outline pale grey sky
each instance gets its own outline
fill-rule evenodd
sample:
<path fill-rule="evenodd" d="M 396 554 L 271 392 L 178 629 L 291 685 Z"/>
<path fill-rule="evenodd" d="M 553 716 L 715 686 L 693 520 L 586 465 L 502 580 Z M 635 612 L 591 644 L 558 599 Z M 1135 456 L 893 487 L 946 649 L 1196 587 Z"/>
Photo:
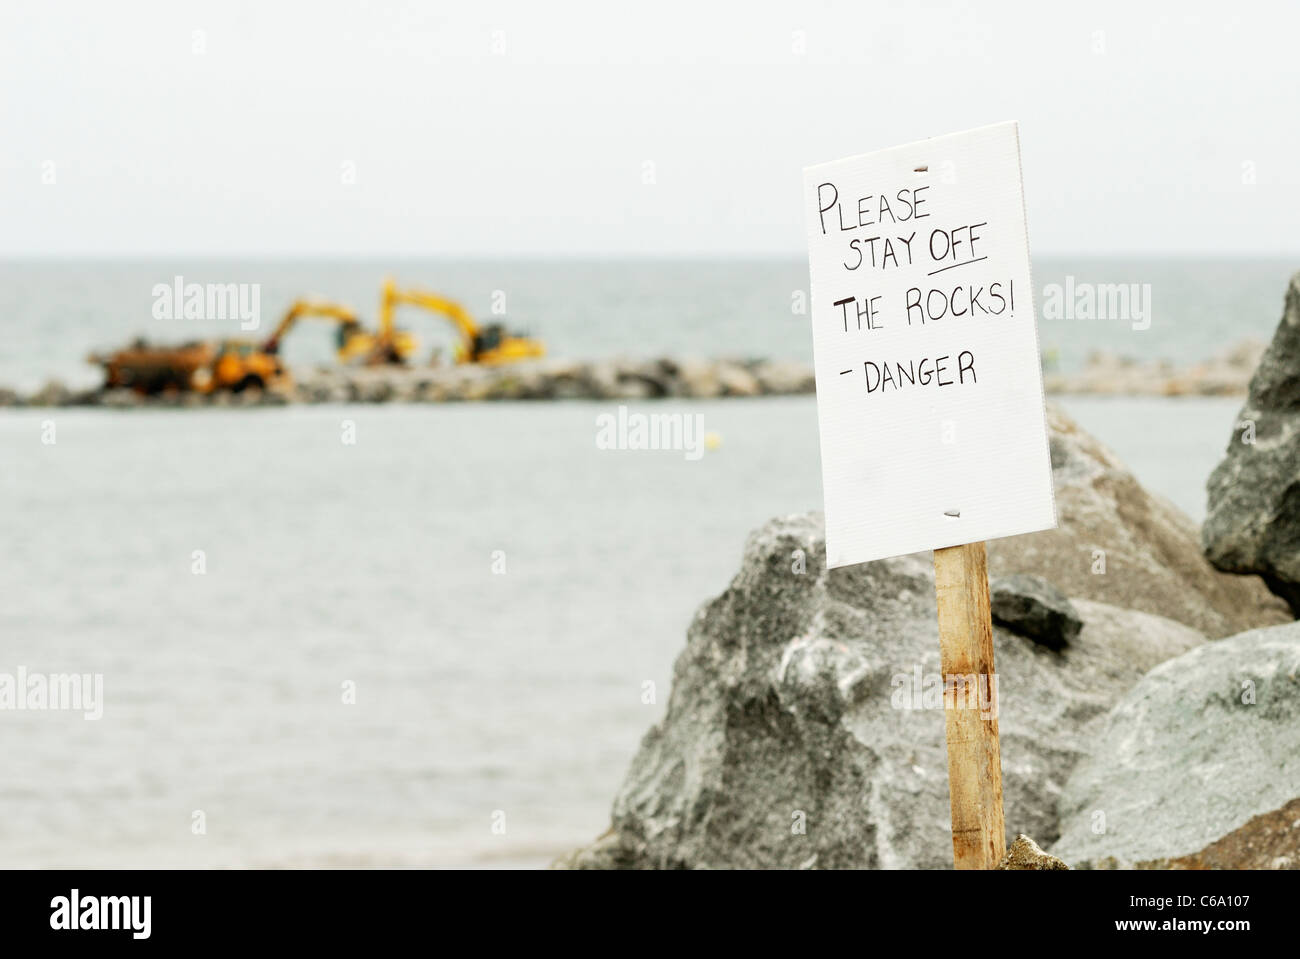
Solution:
<path fill-rule="evenodd" d="M 445 255 L 487 256 L 803 254 L 802 166 L 1006 119 L 1019 119 L 1032 247 L 1035 253 L 1288 255 L 1300 252 L 1296 237 L 1300 200 L 1300 2 L 1043 3 L 599 3 L 131 2 L 6 3 L 0 16 L 3 151 L 0 155 L 0 254 Z"/>

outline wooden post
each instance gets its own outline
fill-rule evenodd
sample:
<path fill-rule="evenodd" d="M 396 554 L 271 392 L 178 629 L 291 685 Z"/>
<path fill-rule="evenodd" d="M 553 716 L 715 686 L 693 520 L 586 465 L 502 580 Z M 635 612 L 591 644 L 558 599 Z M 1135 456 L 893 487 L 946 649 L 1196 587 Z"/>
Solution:
<path fill-rule="evenodd" d="M 987 559 L 984 541 L 934 550 L 941 666 L 945 684 L 945 715 L 955 869 L 992 869 L 1005 854 L 1005 842 L 993 640 L 987 572 Z M 992 716 L 983 719 L 976 695 L 965 695 L 959 686 L 954 697 L 949 678 L 973 676 L 979 684 L 986 681 Z"/>

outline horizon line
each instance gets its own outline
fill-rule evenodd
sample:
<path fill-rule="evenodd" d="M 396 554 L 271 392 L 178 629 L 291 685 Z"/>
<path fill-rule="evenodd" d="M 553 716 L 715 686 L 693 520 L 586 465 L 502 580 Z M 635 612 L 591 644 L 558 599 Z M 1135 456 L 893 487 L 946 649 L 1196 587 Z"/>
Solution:
<path fill-rule="evenodd" d="M 701 251 L 673 252 L 582 252 L 546 253 L 489 252 L 447 253 L 382 252 L 368 253 L 327 252 L 131 251 L 12 252 L 0 250 L 0 262 L 63 261 L 125 261 L 171 259 L 284 261 L 298 260 L 349 261 L 363 262 L 385 260 L 562 262 L 569 261 L 674 261 L 806 260 L 807 252 Z M 1031 251 L 1031 259 L 1107 259 L 1206 261 L 1278 260 L 1300 259 L 1300 252 L 1104 251 Z"/>

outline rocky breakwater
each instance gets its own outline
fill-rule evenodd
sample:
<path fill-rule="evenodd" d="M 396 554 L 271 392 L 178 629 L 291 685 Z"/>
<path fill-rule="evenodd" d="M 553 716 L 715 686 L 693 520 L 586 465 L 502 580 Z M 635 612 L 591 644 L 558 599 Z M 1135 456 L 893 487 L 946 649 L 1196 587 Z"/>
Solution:
<path fill-rule="evenodd" d="M 1264 344 L 1251 340 L 1245 340 L 1203 362 L 1180 366 L 1166 360 L 1144 361 L 1106 351 L 1097 351 L 1089 354 L 1082 369 L 1070 372 L 1047 372 L 1044 377 L 1045 392 L 1053 394 L 1083 394 L 1143 396 L 1240 396 L 1246 393 L 1251 374 L 1264 350 Z"/>
<path fill-rule="evenodd" d="M 654 359 L 570 360 L 551 359 L 501 366 L 393 367 L 327 367 L 297 372 L 282 389 L 202 394 L 186 391 L 147 397 L 128 390 L 71 390 L 54 381 L 29 396 L 0 389 L 0 406 L 104 406 L 113 408 L 277 405 L 287 403 L 424 403 L 507 400 L 639 400 L 657 398 L 704 398 L 807 394 L 816 391 L 812 369 L 801 362 L 765 359 L 715 359 L 661 358 Z"/>
<path fill-rule="evenodd" d="M 295 371 L 292 382 L 277 390 L 211 394 L 183 393 L 146 397 L 126 390 L 70 389 L 56 380 L 27 395 L 0 387 L 0 406 L 104 406 L 113 408 L 278 405 L 286 403 L 427 402 L 582 399 L 635 400 L 668 397 L 700 398 L 806 394 L 816 392 L 812 367 L 795 360 L 664 358 L 653 359 L 547 360 L 496 367 L 394 367 L 372 368 L 325 367 Z M 1181 368 L 1165 361 L 1143 362 L 1108 353 L 1093 353 L 1082 370 L 1070 373 L 1048 372 L 1043 379 L 1047 393 L 1147 396 L 1244 396 L 1252 370 L 1265 347 L 1245 341 L 1210 361 Z"/>
<path fill-rule="evenodd" d="M 739 571 L 726 591 L 697 612 L 678 660 L 665 718 L 648 732 L 615 799 L 609 831 L 556 865 L 574 868 L 756 867 L 817 868 L 950 867 L 951 851 L 944 724 L 939 704 L 924 692 L 940 669 L 932 563 L 928 552 L 827 572 L 822 518 L 808 513 L 771 521 L 750 537 Z M 1061 835 L 1057 801 L 1075 765 L 1091 754 L 1106 713 L 1150 668 L 1242 627 L 1288 620 L 1286 608 L 1258 579 L 1219 574 L 1202 556 L 1195 525 L 1146 491 L 1098 444 L 1057 411 L 1049 412 L 1061 530 L 988 544 L 1008 613 L 995 628 L 1007 840 L 1023 832 L 1048 845 Z M 1096 549 L 1110 547 L 1116 555 L 1105 572 L 1095 572 Z M 1168 607 L 1166 616 L 1137 604 Z"/>

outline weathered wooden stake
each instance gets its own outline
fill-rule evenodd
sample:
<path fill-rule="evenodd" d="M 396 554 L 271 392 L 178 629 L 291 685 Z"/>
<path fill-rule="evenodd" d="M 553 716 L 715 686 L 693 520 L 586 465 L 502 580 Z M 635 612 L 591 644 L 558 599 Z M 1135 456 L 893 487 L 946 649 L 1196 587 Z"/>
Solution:
<path fill-rule="evenodd" d="M 1005 842 L 993 640 L 985 543 L 977 542 L 934 550 L 941 666 L 945 684 L 945 715 L 955 869 L 992 869 L 1005 854 Z M 979 685 L 969 696 L 949 685 L 953 678 L 972 677 L 980 684 L 986 682 L 993 715 L 984 719 L 979 703 Z"/>

